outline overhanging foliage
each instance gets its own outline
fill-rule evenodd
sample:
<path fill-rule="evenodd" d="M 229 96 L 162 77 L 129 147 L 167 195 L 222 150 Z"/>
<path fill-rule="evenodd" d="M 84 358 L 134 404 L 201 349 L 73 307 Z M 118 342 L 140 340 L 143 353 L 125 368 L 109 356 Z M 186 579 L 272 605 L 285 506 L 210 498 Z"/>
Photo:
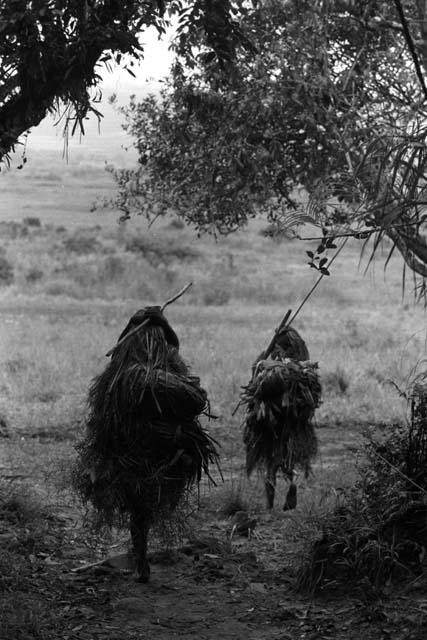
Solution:
<path fill-rule="evenodd" d="M 374 238 L 373 253 L 386 234 L 411 268 L 423 277 L 427 276 L 427 245 L 422 235 L 424 221 L 426 152 L 426 91 L 423 75 L 427 62 L 427 21 L 425 3 L 336 0 L 305 1 L 301 0 L 269 0 L 248 5 L 240 17 L 241 37 L 252 44 L 236 51 L 234 67 L 219 68 L 202 45 L 190 71 L 179 56 L 159 103 L 152 97 L 139 102 L 135 98 L 124 112 L 139 155 L 139 167 L 133 171 L 114 171 L 119 187 L 117 203 L 125 217 L 136 211 L 152 216 L 172 208 L 199 230 L 227 233 L 245 224 L 248 219 L 262 212 L 288 232 L 307 221 L 317 224 L 328 237 L 351 234 Z M 302 186 L 308 195 L 308 205 L 295 195 L 295 189 Z"/>
<path fill-rule="evenodd" d="M 153 27 L 162 35 L 172 15 L 178 20 L 180 32 L 179 49 L 190 61 L 195 44 L 206 46 L 216 63 L 225 64 L 234 54 L 234 48 L 240 41 L 239 28 L 231 13 L 240 1 L 220 0 L 93 0 L 0 0 L 0 160 L 13 150 L 21 135 L 40 122 L 48 112 L 63 112 L 65 123 L 84 132 L 83 121 L 90 110 L 100 116 L 95 106 L 99 93 L 100 70 L 103 65 L 124 64 L 132 74 L 133 62 L 144 54 L 139 35 L 149 27 Z"/>

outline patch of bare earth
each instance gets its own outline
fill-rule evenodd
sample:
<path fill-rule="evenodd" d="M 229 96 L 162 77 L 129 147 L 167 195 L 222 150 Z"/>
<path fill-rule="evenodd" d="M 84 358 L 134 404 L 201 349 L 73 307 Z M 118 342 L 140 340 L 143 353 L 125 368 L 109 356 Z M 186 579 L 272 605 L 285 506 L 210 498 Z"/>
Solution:
<path fill-rule="evenodd" d="M 228 540 L 229 521 L 215 519 L 207 512 L 201 514 L 197 536 L 175 550 L 167 552 L 158 551 L 151 554 L 152 577 L 149 585 L 135 582 L 131 560 L 116 544 L 109 554 L 113 561 L 84 568 L 89 555 L 82 541 L 76 538 L 48 557 L 49 561 L 34 581 L 38 593 L 50 592 L 52 610 L 56 611 L 54 630 L 58 635 L 38 636 L 71 640 L 167 640 L 171 638 L 239 640 L 291 639 L 312 640 L 380 640 L 422 640 L 427 634 L 427 600 L 424 595 L 426 584 L 419 581 L 403 592 L 391 591 L 380 600 L 370 600 L 367 590 L 362 588 L 357 593 L 343 594 L 331 591 L 316 598 L 307 598 L 295 592 L 295 577 L 301 545 L 292 533 L 292 516 L 285 515 L 278 510 L 272 514 L 258 513 L 255 534 L 250 540 L 241 537 Z M 290 539 L 286 545 L 287 531 Z"/>
<path fill-rule="evenodd" d="M 425 585 L 415 584 L 405 593 L 390 593 L 381 600 L 370 601 L 364 589 L 352 594 L 328 593 L 316 598 L 303 597 L 295 592 L 295 575 L 300 559 L 301 545 L 293 532 L 292 517 L 278 512 L 271 514 L 257 513 L 258 523 L 252 539 L 235 538 L 229 546 L 223 543 L 228 522 L 211 520 L 200 527 L 199 536 L 172 555 L 154 554 L 152 558 L 152 579 L 149 585 L 136 584 L 130 576 L 118 579 L 112 601 L 111 624 L 122 631 L 120 637 L 128 639 L 150 638 L 164 640 L 171 638 L 232 639 L 262 640 L 271 638 L 316 640 L 325 639 L 375 640 L 390 638 L 402 640 L 421 640 L 427 633 L 427 613 L 423 591 Z M 222 549 L 215 546 L 215 542 L 224 545 Z"/>
<path fill-rule="evenodd" d="M 191 528 L 191 535 L 171 551 L 165 551 L 155 540 L 151 552 L 151 580 L 149 584 L 136 583 L 131 557 L 127 555 L 127 536 L 121 536 L 111 542 L 95 540 L 82 525 L 81 515 L 65 500 L 51 499 L 51 512 L 34 513 L 34 521 L 0 510 L 0 541 L 2 549 L 0 588 L 0 640 L 167 640 L 174 638 L 209 640 L 266 640 L 278 638 L 289 640 L 424 640 L 427 636 L 427 580 L 421 576 L 403 589 L 392 587 L 377 600 L 368 585 L 361 585 L 357 591 L 344 593 L 332 588 L 311 598 L 295 592 L 296 576 L 302 560 L 304 532 L 307 527 L 303 514 L 305 493 L 312 495 L 313 486 L 298 492 L 303 504 L 294 512 L 282 513 L 279 494 L 276 509 L 270 513 L 253 501 L 250 514 L 258 522 L 250 539 L 236 535 L 230 540 L 232 518 L 220 515 L 221 496 L 215 492 L 205 495 Z M 340 470 L 347 449 L 339 445 L 341 426 L 323 424 L 318 436 L 325 442 L 324 454 L 315 475 L 321 480 L 322 465 Z M 30 446 L 34 458 L 51 445 L 45 439 L 19 440 L 22 456 Z M 36 481 L 27 455 L 27 471 L 34 479 L 33 488 L 42 493 L 43 480 Z M 5 450 L 17 451 L 17 440 L 4 440 Z M 347 442 L 349 457 L 356 442 Z M 59 442 L 50 443 L 58 453 Z M 111 562 L 101 562 L 104 557 L 113 558 Z M 351 430 L 346 426 L 347 441 Z M 355 429 L 354 441 L 359 437 Z"/>

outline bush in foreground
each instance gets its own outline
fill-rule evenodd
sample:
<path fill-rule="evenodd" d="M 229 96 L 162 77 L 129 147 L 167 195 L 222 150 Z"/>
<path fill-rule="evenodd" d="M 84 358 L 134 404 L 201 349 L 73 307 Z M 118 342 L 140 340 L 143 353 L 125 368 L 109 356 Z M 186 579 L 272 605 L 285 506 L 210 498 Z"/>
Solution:
<path fill-rule="evenodd" d="M 0 639 L 16 639 L 33 638 L 37 640 L 46 640 L 55 622 L 50 606 L 41 602 L 49 591 L 46 585 L 47 578 L 38 580 L 39 576 L 45 575 L 46 565 L 44 559 L 61 546 L 62 532 L 49 512 L 23 487 L 10 485 L 0 478 L 0 541 L 1 545 L 0 564 Z"/>
<path fill-rule="evenodd" d="M 301 589 L 312 592 L 321 587 L 343 585 L 370 587 L 370 592 L 380 593 L 385 586 L 396 579 L 403 581 L 419 576 L 423 571 L 427 537 L 427 387 L 424 382 L 416 382 L 408 395 L 408 420 L 406 425 L 385 425 L 373 433 L 366 434 L 364 462 L 359 467 L 359 476 L 355 486 L 343 494 L 331 513 L 322 516 L 319 521 L 321 537 L 312 543 L 299 576 L 299 585 Z"/>

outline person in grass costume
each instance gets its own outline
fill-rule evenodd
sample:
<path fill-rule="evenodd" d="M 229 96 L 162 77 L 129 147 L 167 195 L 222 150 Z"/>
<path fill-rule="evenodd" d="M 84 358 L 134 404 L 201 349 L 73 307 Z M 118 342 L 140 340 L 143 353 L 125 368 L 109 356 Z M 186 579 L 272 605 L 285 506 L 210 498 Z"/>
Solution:
<path fill-rule="evenodd" d="M 260 354 L 253 365 L 251 382 L 242 390 L 241 402 L 246 404 L 246 417 L 244 426 L 243 437 L 246 453 L 246 469 L 249 477 L 256 468 L 265 472 L 265 488 L 268 508 L 272 509 L 274 505 L 277 472 L 281 470 L 290 483 L 283 509 L 287 510 L 295 508 L 297 504 L 297 490 L 295 482 L 295 470 L 300 468 L 307 476 L 311 469 L 311 462 L 316 455 L 318 446 L 313 421 L 315 408 L 320 404 L 321 388 L 317 370 L 317 363 L 309 362 L 309 353 L 305 343 L 297 331 L 291 327 L 285 326 L 280 328 L 268 349 Z"/>
<path fill-rule="evenodd" d="M 145 582 L 149 579 L 150 569 L 147 557 L 147 541 L 150 528 L 155 524 L 173 521 L 178 507 L 183 501 L 189 489 L 200 482 L 203 472 L 209 476 L 209 464 L 219 462 L 216 443 L 201 426 L 198 418 L 207 408 L 207 395 L 198 378 L 191 375 L 179 352 L 179 339 L 159 307 L 147 307 L 137 312 L 129 321 L 112 352 L 111 359 L 105 370 L 92 381 L 88 397 L 89 410 L 86 435 L 77 448 L 79 456 L 74 476 L 76 488 L 85 502 L 91 503 L 94 508 L 98 524 L 129 528 L 136 558 L 137 575 L 140 581 Z"/>

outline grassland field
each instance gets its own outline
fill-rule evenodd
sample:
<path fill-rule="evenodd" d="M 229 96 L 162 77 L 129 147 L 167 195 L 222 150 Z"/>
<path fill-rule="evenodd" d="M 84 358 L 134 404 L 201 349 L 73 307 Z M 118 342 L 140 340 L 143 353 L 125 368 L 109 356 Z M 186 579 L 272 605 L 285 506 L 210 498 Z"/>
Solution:
<path fill-rule="evenodd" d="M 82 515 L 67 493 L 57 488 L 67 469 L 84 422 L 85 400 L 90 379 L 106 364 L 106 355 L 132 313 L 144 306 L 162 302 L 191 280 L 194 284 L 184 297 L 168 308 L 166 315 L 180 338 L 182 354 L 207 390 L 216 419 L 205 425 L 220 443 L 224 482 L 215 487 L 201 486 L 202 522 L 209 520 L 210 531 L 223 536 L 224 518 L 218 514 L 230 494 L 237 491 L 248 507 L 264 524 L 256 553 L 269 566 L 277 566 L 278 557 L 286 557 L 286 539 L 296 540 L 307 515 L 322 509 L 326 498 L 353 481 L 363 429 L 383 422 L 404 421 L 407 406 L 395 387 L 404 388 L 414 367 L 422 368 L 426 350 L 425 310 L 414 302 L 410 281 L 402 298 L 402 262 L 396 254 L 384 273 L 383 267 L 386 245 L 365 273 L 366 259 L 360 263 L 360 244 L 350 242 L 294 322 L 307 343 L 312 360 L 318 361 L 324 400 L 316 415 L 321 450 L 311 479 L 300 479 L 300 504 L 294 515 L 285 517 L 278 506 L 274 516 L 265 515 L 262 479 L 246 479 L 241 435 L 242 409 L 232 414 L 255 357 L 264 348 L 287 309 L 296 309 L 317 277 L 308 266 L 305 252 L 317 243 L 265 237 L 266 220 L 253 221 L 248 228 L 223 239 L 197 235 L 171 215 L 150 227 L 139 217 L 120 225 L 115 210 L 89 211 L 94 199 L 112 196 L 114 186 L 103 165 L 104 161 L 122 164 L 131 160 L 117 143 L 117 122 L 100 143 L 95 134 L 81 146 L 70 144 L 68 164 L 61 156 L 61 141 L 42 133 L 28 144 L 28 162 L 21 171 L 13 167 L 0 175 L 2 194 L 0 209 L 1 254 L 12 268 L 12 276 L 0 272 L 0 404 L 1 432 L 0 471 L 6 482 L 25 484 L 56 513 L 79 524 Z M 86 549 L 86 559 L 96 558 L 106 548 Z M 85 638 L 84 630 L 67 637 Z"/>

